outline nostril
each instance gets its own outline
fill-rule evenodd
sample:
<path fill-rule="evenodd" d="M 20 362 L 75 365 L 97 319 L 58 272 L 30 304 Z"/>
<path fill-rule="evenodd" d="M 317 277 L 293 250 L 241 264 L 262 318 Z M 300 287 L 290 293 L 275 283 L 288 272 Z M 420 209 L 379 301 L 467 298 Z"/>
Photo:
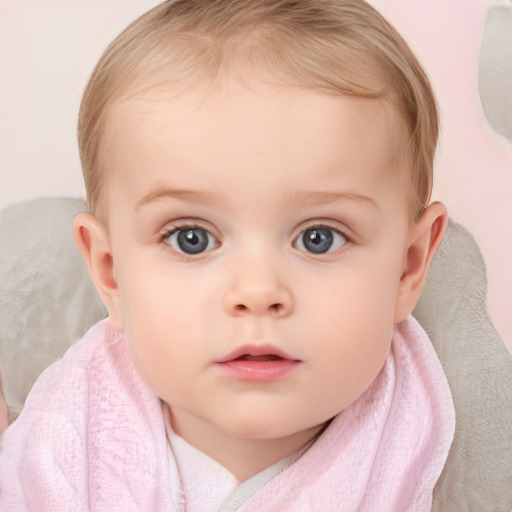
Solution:
<path fill-rule="evenodd" d="M 293 309 L 291 297 L 283 297 L 283 301 L 276 293 L 272 298 L 267 294 L 260 293 L 250 295 L 242 298 L 238 292 L 238 296 L 228 295 L 224 299 L 223 304 L 229 314 L 241 317 L 248 315 L 279 317 L 289 315 Z"/>
<path fill-rule="evenodd" d="M 284 306 L 280 303 L 276 303 L 268 306 L 268 310 L 267 311 L 272 314 L 279 314 L 284 308 Z M 234 310 L 239 313 L 245 313 L 249 311 L 249 307 L 243 304 L 237 304 L 234 306 Z"/>
<path fill-rule="evenodd" d="M 276 303 L 269 306 L 269 311 L 272 313 L 276 314 L 280 313 L 283 309 L 283 305 L 280 303 Z"/>

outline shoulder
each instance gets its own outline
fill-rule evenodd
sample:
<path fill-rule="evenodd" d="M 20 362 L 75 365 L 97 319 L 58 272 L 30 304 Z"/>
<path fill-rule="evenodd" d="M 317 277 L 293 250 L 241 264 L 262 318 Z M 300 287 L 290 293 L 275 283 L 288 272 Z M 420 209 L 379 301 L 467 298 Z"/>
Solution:
<path fill-rule="evenodd" d="M 73 505 L 69 510 L 88 510 L 92 500 L 124 503 L 126 484 L 143 497 L 154 492 L 155 482 L 147 480 L 158 470 L 160 481 L 164 481 L 165 469 L 165 439 L 160 401 L 139 377 L 131 361 L 124 335 L 114 332 L 105 320 L 89 330 L 84 337 L 69 349 L 63 358 L 47 369 L 40 377 L 29 394 L 24 409 L 16 421 L 5 431 L 0 456 L 0 505 L 9 510 L 62 510 L 62 504 Z"/>
<path fill-rule="evenodd" d="M 90 377 L 96 372 L 106 373 L 102 368 L 114 360 L 122 365 L 122 360 L 115 355 L 124 345 L 123 336 L 110 329 L 108 321 L 104 320 L 95 325 L 58 360 L 45 370 L 39 377 L 28 395 L 23 409 L 19 417 L 7 430 L 2 440 L 3 452 L 8 451 L 10 446 L 21 442 L 30 443 L 30 439 L 36 437 L 39 444 L 50 443 L 57 439 L 62 440 L 67 428 L 71 426 L 73 431 L 78 433 L 85 429 L 88 418 L 89 401 L 96 395 L 95 379 Z M 109 385 L 108 380 L 104 384 Z"/>
<path fill-rule="evenodd" d="M 24 408 L 21 415 L 28 415 L 41 410 L 48 412 L 65 414 L 71 407 L 75 416 L 80 403 L 85 402 L 90 395 L 91 389 L 91 373 L 98 371 L 112 359 L 116 359 L 115 355 L 124 345 L 124 337 L 110 328 L 107 320 L 102 320 L 87 331 L 83 338 L 70 347 L 63 357 L 45 370 L 39 377 L 28 395 Z M 120 364 L 123 362 L 118 359 Z"/>
<path fill-rule="evenodd" d="M 110 351 L 116 342 L 103 321 L 89 330 L 84 337 L 69 349 L 62 359 L 53 364 L 42 373 L 31 390 L 19 418 L 4 432 L 0 462 L 1 503 L 4 508 L 14 510 L 29 510 L 31 506 L 41 510 L 59 510 L 59 503 L 76 503 L 77 510 L 85 509 L 79 505 L 85 493 L 81 492 L 87 479 L 86 449 L 87 437 L 88 404 L 91 392 L 89 375 L 90 369 L 103 359 L 102 353 Z"/>

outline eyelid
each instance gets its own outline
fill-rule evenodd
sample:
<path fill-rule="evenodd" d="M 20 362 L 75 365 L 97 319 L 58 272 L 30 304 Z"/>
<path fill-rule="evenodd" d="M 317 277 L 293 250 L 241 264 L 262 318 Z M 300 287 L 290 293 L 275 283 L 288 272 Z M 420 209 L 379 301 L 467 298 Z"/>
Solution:
<path fill-rule="evenodd" d="M 332 221 L 324 219 L 315 219 L 301 223 L 299 227 L 295 229 L 295 234 L 293 238 L 295 240 L 304 232 L 309 229 L 318 228 L 323 228 L 332 230 L 338 233 L 347 239 L 347 241 L 353 242 L 356 238 L 356 236 L 348 227 L 341 223 L 336 221 Z"/>
<path fill-rule="evenodd" d="M 341 227 L 339 223 L 322 219 L 316 219 L 302 223 L 296 231 L 298 233 L 293 237 L 292 246 L 301 252 L 313 257 L 322 257 L 331 256 L 343 250 L 347 244 L 351 244 L 354 240 L 352 235 L 347 233 L 349 229 L 345 227 Z M 329 230 L 344 238 L 345 240 L 339 248 L 322 252 L 316 253 L 309 251 L 304 247 L 298 247 L 298 242 L 302 243 L 301 238 L 306 231 L 310 230 L 317 228 Z"/>
<path fill-rule="evenodd" d="M 214 238 L 219 239 L 219 235 L 217 231 L 214 226 L 212 226 L 210 222 L 201 219 L 189 218 L 180 218 L 167 222 L 158 235 L 162 237 L 168 234 L 181 230 L 190 229 L 200 229 L 206 231 L 214 236 Z"/>
<path fill-rule="evenodd" d="M 203 256 L 208 253 L 217 248 L 221 245 L 220 237 L 210 223 L 196 219 L 178 219 L 167 223 L 165 227 L 160 232 L 158 236 L 158 242 L 162 244 L 167 248 L 171 250 L 178 255 L 185 258 L 197 258 Z M 204 231 L 214 239 L 216 243 L 214 247 L 206 250 L 194 255 L 179 251 L 172 247 L 170 243 L 167 242 L 170 236 L 179 232 L 196 229 Z"/>

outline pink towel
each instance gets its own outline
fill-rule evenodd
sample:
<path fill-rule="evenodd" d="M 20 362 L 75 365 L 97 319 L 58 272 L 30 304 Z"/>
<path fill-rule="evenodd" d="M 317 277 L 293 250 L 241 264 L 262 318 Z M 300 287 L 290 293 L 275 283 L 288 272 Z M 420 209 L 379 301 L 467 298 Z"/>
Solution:
<path fill-rule="evenodd" d="M 63 359 L 44 372 L 31 392 L 20 417 L 4 436 L 0 464 L 0 508 L 3 512 L 118 511 L 171 512 L 175 510 L 172 502 L 165 430 L 160 401 L 142 381 L 131 363 L 124 337 L 115 333 L 104 320 L 91 329 L 82 340 L 71 348 Z M 228 497 L 222 510 L 245 512 L 323 511 L 421 512 L 430 510 L 433 489 L 445 462 L 454 432 L 454 414 L 450 393 L 442 369 L 428 338 L 414 319 L 410 318 L 396 327 L 391 352 L 383 371 L 363 396 L 334 419 L 329 427 L 305 454 L 260 489 L 243 484 Z"/>

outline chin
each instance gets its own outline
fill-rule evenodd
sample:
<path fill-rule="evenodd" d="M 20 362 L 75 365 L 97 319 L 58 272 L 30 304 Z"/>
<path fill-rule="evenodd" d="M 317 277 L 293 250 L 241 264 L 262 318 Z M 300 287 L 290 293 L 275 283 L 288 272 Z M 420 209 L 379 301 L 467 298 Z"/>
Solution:
<path fill-rule="evenodd" d="M 281 439 L 293 436 L 297 434 L 306 433 L 310 430 L 317 430 L 325 422 L 322 422 L 318 425 L 305 424 L 299 421 L 295 422 L 291 421 L 289 417 L 285 419 L 261 412 L 257 417 L 252 416 L 247 418 L 232 419 L 228 429 L 223 429 L 227 434 L 240 439 L 251 440 L 264 440 Z"/>

